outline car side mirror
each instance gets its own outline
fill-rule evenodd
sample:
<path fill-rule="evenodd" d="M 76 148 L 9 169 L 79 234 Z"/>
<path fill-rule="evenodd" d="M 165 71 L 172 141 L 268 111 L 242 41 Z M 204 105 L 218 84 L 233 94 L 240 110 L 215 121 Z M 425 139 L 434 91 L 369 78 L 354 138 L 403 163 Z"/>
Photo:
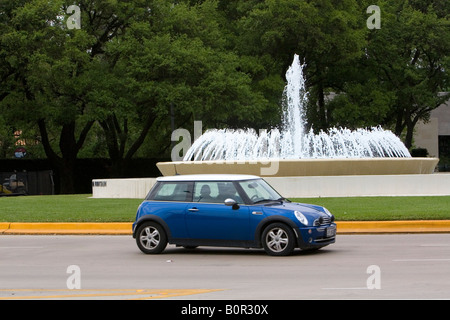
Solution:
<path fill-rule="evenodd" d="M 231 206 L 233 210 L 235 210 L 239 209 L 239 206 L 235 200 L 230 198 L 227 198 L 224 202 L 225 205 L 227 206 Z"/>

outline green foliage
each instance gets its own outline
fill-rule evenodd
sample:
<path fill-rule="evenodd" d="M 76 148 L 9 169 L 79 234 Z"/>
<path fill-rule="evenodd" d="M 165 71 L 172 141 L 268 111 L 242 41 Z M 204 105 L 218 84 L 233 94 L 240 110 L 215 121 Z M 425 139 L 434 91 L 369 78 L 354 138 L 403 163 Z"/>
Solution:
<path fill-rule="evenodd" d="M 2 115 L 0 115 L 0 157 L 2 158 L 6 158 L 7 154 L 11 155 L 13 151 L 14 139 L 12 126 L 6 122 Z"/>
<path fill-rule="evenodd" d="M 421 0 L 380 1 L 381 29 L 369 30 L 366 25 L 368 1 L 294 0 L 210 0 L 196 1 L 134 0 L 114 1 L 81 0 L 77 3 L 81 14 L 81 29 L 69 29 L 65 23 L 71 14 L 65 11 L 72 2 L 63 0 L 4 0 L 0 5 L 0 157 L 6 157 L 14 141 L 9 135 L 16 129 L 21 129 L 27 137 L 41 142 L 32 148 L 35 156 L 44 155 L 51 160 L 62 176 L 68 176 L 77 157 L 107 155 L 113 162 L 113 170 L 118 176 L 127 159 L 137 156 L 168 156 L 170 152 L 171 119 L 175 126 L 192 130 L 194 121 L 201 120 L 204 130 L 215 127 L 239 127 L 268 128 L 279 124 L 284 75 L 296 52 L 304 63 L 310 103 L 307 112 L 308 124 L 319 130 L 332 126 L 365 127 L 380 125 L 391 128 L 410 146 L 415 125 L 420 120 L 427 120 L 431 111 L 449 97 L 438 93 L 449 90 L 450 2 Z M 68 177 L 62 185 L 71 185 Z"/>
<path fill-rule="evenodd" d="M 46 155 L 59 169 L 61 175 L 70 175 L 75 161 L 86 142 L 94 125 L 98 123 L 103 130 L 108 153 L 113 162 L 113 170 L 121 167 L 123 161 L 131 158 L 139 149 L 153 126 L 164 127 L 160 130 L 167 139 L 170 107 L 174 107 L 178 125 L 201 118 L 205 126 L 223 126 L 236 121 L 249 122 L 262 120 L 265 99 L 261 93 L 253 89 L 250 76 L 240 70 L 239 56 L 226 48 L 227 41 L 220 29 L 224 22 L 214 0 L 191 5 L 187 2 L 172 4 L 166 1 L 81 1 L 79 5 L 81 13 L 81 29 L 67 29 L 66 2 L 33 0 L 15 4 L 8 2 L 2 8 L 2 17 L 9 16 L 8 23 L 2 26 L 1 53 L 2 88 L 0 106 L 4 112 L 20 126 L 26 123 L 36 123 Z M 71 186 L 70 176 L 60 184 Z"/>
<path fill-rule="evenodd" d="M 326 129 L 330 124 L 327 118 L 325 108 L 325 96 L 329 88 L 337 89 L 342 83 L 342 79 L 336 75 L 362 54 L 362 49 L 365 44 L 364 37 L 365 30 L 360 22 L 359 8 L 356 1 L 306 1 L 302 0 L 290 1 L 285 0 L 281 1 L 266 0 L 256 5 L 241 19 L 242 41 L 240 45 L 244 53 L 260 55 L 268 72 L 277 74 L 284 77 L 284 73 L 292 60 L 292 56 L 296 53 L 300 55 L 301 59 L 306 65 L 305 70 L 311 105 L 308 114 L 308 119 L 318 129 Z"/>
<path fill-rule="evenodd" d="M 440 91 L 445 91 L 449 80 L 448 68 L 450 68 L 448 56 L 450 49 L 450 23 L 448 19 L 449 10 L 445 11 L 442 6 L 450 9 L 448 2 L 404 1 L 395 2 L 385 1 L 379 3 L 382 14 L 382 28 L 369 33 L 367 51 L 367 55 L 362 65 L 370 72 L 371 77 L 376 77 L 383 92 L 387 92 L 395 99 L 385 118 L 392 119 L 391 123 L 395 128 L 395 132 L 398 136 L 406 129 L 405 145 L 411 147 L 414 128 L 419 120 L 428 120 L 430 112 L 448 99 L 449 95 L 440 95 Z"/>

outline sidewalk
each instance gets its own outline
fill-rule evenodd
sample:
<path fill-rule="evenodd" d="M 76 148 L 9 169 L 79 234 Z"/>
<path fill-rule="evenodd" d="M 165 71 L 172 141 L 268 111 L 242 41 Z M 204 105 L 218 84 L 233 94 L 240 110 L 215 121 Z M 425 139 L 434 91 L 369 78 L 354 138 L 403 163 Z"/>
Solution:
<path fill-rule="evenodd" d="M 118 223 L 30 223 L 16 222 L 12 223 L 4 222 L 0 222 L 0 235 L 28 234 L 35 235 L 132 235 L 132 222 Z M 397 233 L 450 233 L 450 220 L 419 220 L 415 221 L 348 221 L 336 222 L 338 234 L 360 234 Z"/>

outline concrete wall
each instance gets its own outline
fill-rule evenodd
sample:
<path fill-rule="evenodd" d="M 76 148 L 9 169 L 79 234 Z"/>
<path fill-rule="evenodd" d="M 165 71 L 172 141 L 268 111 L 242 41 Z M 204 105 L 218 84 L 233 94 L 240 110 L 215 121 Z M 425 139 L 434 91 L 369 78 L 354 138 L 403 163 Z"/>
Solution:
<path fill-rule="evenodd" d="M 264 179 L 269 183 L 283 196 L 287 198 L 330 197 L 373 196 L 413 196 L 450 195 L 450 174 L 440 173 L 441 174 L 407 175 L 337 176 L 311 177 L 265 177 Z M 121 179 L 93 180 L 93 198 L 131 198 L 144 199 L 148 192 L 156 181 L 156 178 L 147 178 L 145 179 Z"/>
<path fill-rule="evenodd" d="M 194 174 L 247 174 L 268 177 L 291 177 L 320 176 L 341 176 L 360 175 L 431 174 L 434 172 L 439 160 L 438 158 L 420 157 L 376 157 L 374 158 L 349 158 L 285 159 L 276 159 L 264 161 L 218 161 L 214 160 L 208 161 L 184 161 L 160 162 L 156 164 L 162 175 L 166 176 Z"/>
<path fill-rule="evenodd" d="M 368 176 L 340 176 L 318 177 L 308 177 L 264 178 L 269 183 L 285 197 L 339 197 L 362 196 L 413 196 L 450 195 L 450 174 L 427 174 L 425 175 L 392 175 L 378 176 L 374 175 Z"/>
<path fill-rule="evenodd" d="M 105 179 L 93 180 L 92 185 L 92 198 L 131 198 L 144 199 L 151 188 L 152 188 L 156 181 L 156 178 L 143 178 L 139 179 Z"/>

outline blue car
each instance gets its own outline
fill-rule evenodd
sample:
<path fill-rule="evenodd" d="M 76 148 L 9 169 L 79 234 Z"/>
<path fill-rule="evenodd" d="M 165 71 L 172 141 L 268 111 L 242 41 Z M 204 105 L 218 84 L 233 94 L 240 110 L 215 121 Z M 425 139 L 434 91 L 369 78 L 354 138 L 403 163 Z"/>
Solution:
<path fill-rule="evenodd" d="M 168 243 L 189 248 L 201 246 L 241 247 L 248 248 L 264 248 L 267 254 L 275 256 L 290 255 L 295 248 L 306 249 L 318 249 L 335 242 L 336 228 L 334 217 L 327 209 L 315 205 L 294 203 L 282 197 L 262 178 L 249 175 L 180 175 L 158 178 L 156 183 L 138 209 L 133 228 L 133 235 L 140 250 L 147 254 L 154 254 L 163 252 Z"/>

